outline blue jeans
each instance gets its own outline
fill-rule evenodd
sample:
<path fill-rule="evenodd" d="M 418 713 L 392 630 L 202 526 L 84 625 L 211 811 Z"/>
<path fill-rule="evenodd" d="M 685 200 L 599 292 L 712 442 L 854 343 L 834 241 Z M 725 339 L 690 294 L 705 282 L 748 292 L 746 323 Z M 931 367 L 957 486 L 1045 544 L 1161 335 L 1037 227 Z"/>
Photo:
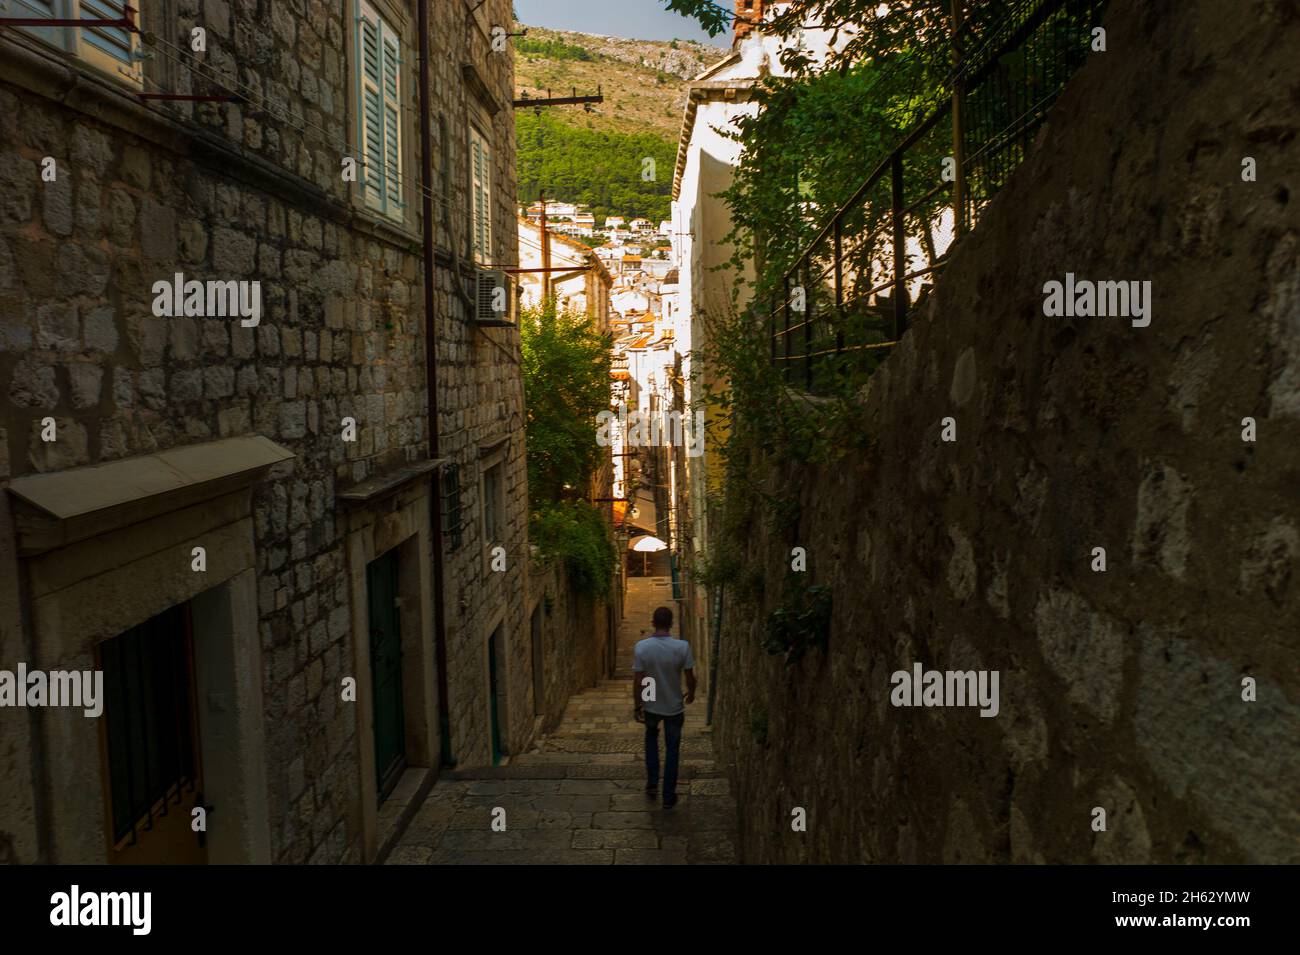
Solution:
<path fill-rule="evenodd" d="M 645 712 L 645 758 L 648 786 L 657 786 L 660 778 L 658 731 L 660 722 L 664 724 L 665 747 L 665 760 L 663 784 L 663 796 L 666 801 L 674 801 L 676 794 L 680 748 L 685 713 L 667 716 Z"/>

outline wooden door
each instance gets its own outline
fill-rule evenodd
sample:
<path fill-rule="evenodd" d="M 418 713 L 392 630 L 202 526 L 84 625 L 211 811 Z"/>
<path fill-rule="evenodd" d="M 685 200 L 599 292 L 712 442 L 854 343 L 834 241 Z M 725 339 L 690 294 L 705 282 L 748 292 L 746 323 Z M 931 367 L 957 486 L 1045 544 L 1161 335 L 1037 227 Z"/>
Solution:
<path fill-rule="evenodd" d="M 394 549 L 367 565 L 368 610 L 372 683 L 374 747 L 378 790 L 381 800 L 391 792 L 405 767 L 403 690 L 399 602 L 398 551 Z"/>
<path fill-rule="evenodd" d="M 499 765 L 505 753 L 503 745 L 500 712 L 500 695 L 497 665 L 497 648 L 502 634 L 499 626 L 489 638 L 488 648 L 490 724 L 492 764 Z"/>

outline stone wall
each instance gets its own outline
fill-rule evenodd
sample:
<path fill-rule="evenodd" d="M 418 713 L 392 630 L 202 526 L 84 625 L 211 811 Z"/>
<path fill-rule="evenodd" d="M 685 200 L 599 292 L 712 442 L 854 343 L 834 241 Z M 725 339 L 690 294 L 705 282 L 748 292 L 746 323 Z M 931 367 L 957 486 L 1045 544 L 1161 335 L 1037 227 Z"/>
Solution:
<path fill-rule="evenodd" d="M 530 579 L 530 623 L 535 612 L 541 628 L 543 694 L 538 711 L 544 733 L 558 727 L 569 698 L 584 688 L 593 686 L 608 676 L 610 636 L 608 605 L 594 601 L 575 592 L 569 581 L 562 562 L 552 561 L 534 565 Z"/>
<path fill-rule="evenodd" d="M 339 170 L 356 122 L 351 96 L 351 4 L 296 0 L 233 0 L 229 3 L 145 2 L 145 27 L 178 44 L 195 24 L 208 29 L 208 62 L 225 80 L 250 92 L 249 103 L 141 105 L 127 87 L 46 53 L 24 38 L 0 38 L 0 460 L 0 478 L 88 465 L 226 436 L 261 433 L 297 454 L 254 493 L 273 854 L 276 861 L 357 861 L 359 854 L 356 715 L 335 698 L 353 656 L 343 542 L 335 493 L 428 454 L 416 87 L 415 4 L 380 4 L 400 24 L 404 46 L 404 215 L 395 223 L 368 214 Z M 453 755 L 464 765 L 488 760 L 486 636 L 499 620 L 508 639 L 509 681 L 527 680 L 529 651 L 523 611 L 526 496 L 518 337 L 512 329 L 475 329 L 466 311 L 468 132 L 471 113 L 487 119 L 493 144 L 494 264 L 516 260 L 512 54 L 490 50 L 489 26 L 511 21 L 509 0 L 489 0 L 475 15 L 463 0 L 430 4 L 438 263 L 434 324 L 438 341 L 441 454 L 460 465 L 465 532 L 461 548 L 447 555 L 448 674 Z M 176 273 L 190 278 L 261 281 L 264 314 L 255 329 L 231 319 L 155 318 L 151 285 Z M 7 789 L 0 858 L 39 859 L 35 819 L 40 785 L 25 730 L 6 717 L 5 778 L 33 781 L 35 795 Z M 505 532 L 511 555 L 506 573 L 490 573 L 481 536 L 480 453 L 505 441 Z M 146 63 L 147 89 L 214 91 L 162 51 Z M 5 667 L 23 657 L 18 594 L 5 594 L 0 632 Z M 533 730 L 523 711 L 511 714 L 507 732 L 522 746 Z M 5 581 L 17 580 L 17 561 L 7 532 L 0 561 Z M 49 415 L 58 423 L 58 442 L 40 440 L 40 420 Z M 40 163 L 48 155 L 59 163 L 56 182 L 42 182 Z M 356 418 L 358 441 L 340 440 L 343 418 Z M 471 88 L 467 71 L 475 71 L 491 104 Z"/>
<path fill-rule="evenodd" d="M 747 558 L 765 581 L 761 608 L 741 614 L 729 592 L 718 682 L 717 736 L 742 808 L 744 857 L 750 862 L 1300 862 L 1300 492 L 1300 218 L 1289 196 L 1297 190 L 1300 5 L 1289 1 L 1243 5 L 1228 16 L 1221 4 L 1114 1 L 1105 22 L 1109 51 L 1093 55 L 1054 108 L 1028 159 L 960 246 L 927 307 L 865 390 L 860 410 L 868 447 L 823 470 L 754 462 L 776 494 L 797 496 L 801 519 L 789 534 L 756 522 Z M 794 545 L 808 547 L 809 579 L 834 589 L 830 646 L 789 667 L 758 647 L 765 617 L 777 604 Z M 1154 307 L 1149 327 L 1133 327 L 1127 318 L 1045 318 L 1042 286 L 1071 272 L 1084 279 L 1152 280 Z M 983 719 L 975 709 L 891 707 L 891 674 L 920 661 L 927 669 L 1000 671 L 1000 713 Z M 807 833 L 792 832 L 792 808 L 807 809 Z M 1258 181 L 1242 181 L 1243 156 L 1258 161 Z M 1243 677 L 1257 680 L 1257 701 L 1243 702 Z M 1258 441 L 1242 441 L 1244 417 L 1257 421 Z M 1093 572 L 1093 547 L 1106 548 L 1106 572 Z M 1094 806 L 1107 810 L 1107 831 L 1093 831 Z M 941 421 L 954 418 L 956 442 L 943 442 Z"/>

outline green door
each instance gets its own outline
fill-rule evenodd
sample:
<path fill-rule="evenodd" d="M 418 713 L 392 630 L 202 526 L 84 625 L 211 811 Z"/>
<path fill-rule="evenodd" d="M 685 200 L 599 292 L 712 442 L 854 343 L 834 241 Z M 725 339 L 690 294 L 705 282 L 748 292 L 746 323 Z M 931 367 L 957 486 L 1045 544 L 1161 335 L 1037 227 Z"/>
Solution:
<path fill-rule="evenodd" d="M 497 645 L 501 631 L 498 627 L 490 637 L 487 648 L 489 668 L 490 720 L 492 758 L 493 765 L 498 765 L 501 761 L 504 751 L 501 740 L 499 709 L 499 689 L 497 671 Z"/>
<path fill-rule="evenodd" d="M 398 556 L 395 548 L 367 565 L 371 669 L 372 673 L 374 746 L 378 788 L 381 801 L 393 789 L 405 765 L 400 623 L 397 603 L 398 593 Z"/>

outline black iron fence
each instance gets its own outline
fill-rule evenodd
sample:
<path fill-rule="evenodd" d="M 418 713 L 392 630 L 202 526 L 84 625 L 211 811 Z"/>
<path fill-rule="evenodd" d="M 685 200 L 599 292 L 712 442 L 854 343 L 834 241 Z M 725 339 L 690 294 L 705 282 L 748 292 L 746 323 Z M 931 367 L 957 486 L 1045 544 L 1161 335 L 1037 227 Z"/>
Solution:
<path fill-rule="evenodd" d="M 781 369 L 786 381 L 814 393 L 832 389 L 836 382 L 870 373 L 904 333 L 910 312 L 925 299 L 958 237 L 975 223 L 981 211 L 1026 155 L 1032 137 L 1068 80 L 1090 53 L 1106 0 L 1009 0 L 991 17 L 989 4 L 982 7 L 981 32 L 964 31 L 958 18 L 954 39 L 955 62 L 944 101 L 883 158 L 853 195 L 833 214 L 787 272 L 770 312 L 771 364 Z"/>

